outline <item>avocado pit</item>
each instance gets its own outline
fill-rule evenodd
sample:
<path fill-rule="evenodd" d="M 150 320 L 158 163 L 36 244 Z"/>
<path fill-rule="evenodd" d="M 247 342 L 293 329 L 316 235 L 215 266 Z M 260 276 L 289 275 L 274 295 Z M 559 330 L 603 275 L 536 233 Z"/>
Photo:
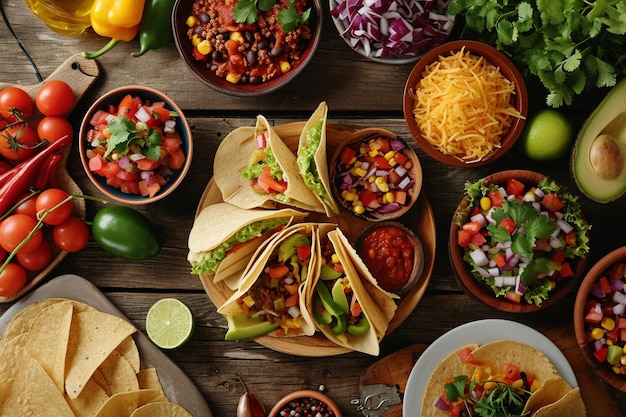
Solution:
<path fill-rule="evenodd" d="M 595 173 L 600 177 L 606 179 L 615 179 L 623 172 L 625 163 L 624 157 L 624 153 L 621 146 L 613 136 L 606 134 L 601 134 L 592 143 L 589 154 L 590 163 Z"/>

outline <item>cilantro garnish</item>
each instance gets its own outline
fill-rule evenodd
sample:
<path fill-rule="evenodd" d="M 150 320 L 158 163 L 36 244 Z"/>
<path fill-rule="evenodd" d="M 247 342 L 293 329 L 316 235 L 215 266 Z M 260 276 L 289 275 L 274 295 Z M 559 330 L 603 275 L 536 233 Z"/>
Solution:
<path fill-rule="evenodd" d="M 106 150 L 103 156 L 105 158 L 113 152 L 119 155 L 125 155 L 129 152 L 129 148 L 132 143 L 140 147 L 144 155 L 150 159 L 155 161 L 159 159 L 160 155 L 160 148 L 162 141 L 162 136 L 157 130 L 151 130 L 148 136 L 138 130 L 135 123 L 127 117 L 121 116 L 117 116 L 109 121 L 108 126 L 111 136 L 108 140 Z"/>
<path fill-rule="evenodd" d="M 448 13 L 463 16 L 466 22 L 463 37 L 476 39 L 492 45 L 509 55 L 522 72 L 536 76 L 548 91 L 546 103 L 554 108 L 572 104 L 573 97 L 595 87 L 610 87 L 616 84 L 617 77 L 626 73 L 626 57 L 623 53 L 626 43 L 626 21 L 623 17 L 626 13 L 626 3 L 622 0 L 570 0 L 566 1 L 544 0 L 509 1 L 465 0 L 452 0 L 448 7 Z"/>
<path fill-rule="evenodd" d="M 258 10 L 265 12 L 271 10 L 275 4 L 275 0 L 239 0 L 233 11 L 234 20 L 238 23 L 243 23 L 252 24 L 256 22 L 258 18 Z M 280 10 L 278 17 L 278 21 L 283 27 L 283 32 L 288 32 L 298 26 L 301 23 L 307 25 L 310 17 L 311 8 L 304 11 L 302 15 L 298 14 L 294 4 L 294 0 L 290 0 L 290 4 L 288 8 Z"/>

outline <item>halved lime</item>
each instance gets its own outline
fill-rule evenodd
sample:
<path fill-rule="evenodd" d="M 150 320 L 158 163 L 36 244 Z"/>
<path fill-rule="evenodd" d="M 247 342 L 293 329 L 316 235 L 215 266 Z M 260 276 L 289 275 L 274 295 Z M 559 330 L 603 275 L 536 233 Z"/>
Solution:
<path fill-rule="evenodd" d="M 173 298 L 162 298 L 152 305 L 147 314 L 146 319 L 146 331 L 149 338 L 159 347 L 165 349 L 173 349 L 182 345 L 188 341 L 193 331 L 194 320 L 191 311 L 184 303 L 177 299 Z"/>

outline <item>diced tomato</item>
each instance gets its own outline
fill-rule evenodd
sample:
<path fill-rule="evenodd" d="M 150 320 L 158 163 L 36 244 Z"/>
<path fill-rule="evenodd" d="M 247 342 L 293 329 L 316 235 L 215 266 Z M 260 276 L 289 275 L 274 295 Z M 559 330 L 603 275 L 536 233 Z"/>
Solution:
<path fill-rule="evenodd" d="M 508 195 L 513 195 L 515 196 L 520 195 L 524 192 L 525 185 L 517 179 L 511 178 L 507 180 L 506 191 Z"/>
<path fill-rule="evenodd" d="M 103 167 L 101 171 L 103 176 L 110 178 L 117 177 L 117 173 L 122 170 L 121 169 L 117 163 L 112 161 L 111 162 L 107 162 L 106 166 Z"/>
<path fill-rule="evenodd" d="M 563 203 L 557 195 L 553 193 L 549 193 L 544 196 L 541 203 L 548 211 L 552 212 L 556 212 L 560 211 L 563 207 Z"/>
<path fill-rule="evenodd" d="M 408 157 L 403 154 L 399 152 L 396 152 L 394 156 L 394 158 L 398 164 L 403 165 L 408 161 Z"/>
<path fill-rule="evenodd" d="M 505 298 L 510 301 L 517 303 L 521 303 L 521 295 L 513 291 L 509 291 L 505 293 Z"/>
<path fill-rule="evenodd" d="M 359 199 L 363 204 L 366 207 L 371 207 L 372 202 L 376 201 L 377 199 L 377 193 L 372 191 L 362 191 L 360 192 L 359 193 Z"/>
<path fill-rule="evenodd" d="M 498 225 L 503 228 L 510 234 L 511 234 L 515 231 L 516 227 L 514 220 L 508 217 L 504 217 L 506 218 L 501 219 Z"/>
<path fill-rule="evenodd" d="M 561 263 L 562 262 L 566 259 L 565 258 L 563 250 L 556 250 L 553 255 L 551 259 L 553 261 Z"/>
<path fill-rule="evenodd" d="M 299 294 L 297 291 L 296 293 L 286 298 L 285 302 L 285 306 L 288 307 L 297 306 L 299 302 Z"/>
<path fill-rule="evenodd" d="M 381 169 L 390 169 L 392 168 L 388 161 L 384 156 L 380 155 L 374 158 L 374 162 L 377 167 Z"/>
<path fill-rule="evenodd" d="M 269 268 L 268 271 L 268 275 L 272 278 L 276 279 L 281 278 L 285 276 L 289 273 L 289 267 L 285 265 L 280 265 L 278 266 Z"/>
<path fill-rule="evenodd" d="M 470 242 L 472 237 L 472 233 L 468 232 L 467 230 L 461 229 L 457 232 L 457 241 L 458 245 L 464 248 L 468 246 Z"/>
<path fill-rule="evenodd" d="M 505 369 L 504 374 L 505 378 L 511 381 L 515 381 L 519 379 L 520 379 L 520 367 L 513 364 L 508 364 Z"/>
<path fill-rule="evenodd" d="M 599 304 L 600 303 L 596 303 L 592 308 L 588 310 L 585 318 L 585 322 L 595 324 L 599 324 L 603 317 L 603 314 L 601 308 L 598 308 Z"/>
<path fill-rule="evenodd" d="M 128 194 L 139 195 L 140 194 L 138 181 L 133 180 L 122 180 L 122 182 L 119 188 L 124 193 Z"/>
<path fill-rule="evenodd" d="M 270 171 L 270 167 L 265 166 L 263 169 L 261 174 L 258 179 L 257 184 L 264 190 L 270 194 L 272 190 L 277 193 L 283 193 L 287 188 L 287 184 L 285 181 L 281 181 L 274 179 L 271 175 Z"/>
<path fill-rule="evenodd" d="M 121 170 L 116 173 L 116 176 L 124 181 L 134 181 L 138 180 L 140 176 L 137 172 L 130 172 L 125 170 L 119 169 Z"/>
<path fill-rule="evenodd" d="M 158 168 L 161 164 L 159 161 L 154 161 L 149 158 L 146 158 L 148 157 L 137 160 L 136 163 L 137 168 L 143 171 L 152 171 Z"/>
<path fill-rule="evenodd" d="M 574 275 L 573 271 L 569 263 L 567 262 L 565 262 L 561 264 L 561 268 L 559 271 L 560 276 L 563 278 L 570 277 Z"/>
<path fill-rule="evenodd" d="M 93 172 L 100 173 L 106 164 L 106 162 L 102 156 L 98 154 L 96 154 L 96 155 L 89 159 L 89 170 Z"/>
<path fill-rule="evenodd" d="M 488 196 L 491 201 L 492 208 L 493 207 L 501 207 L 504 200 L 504 198 L 500 192 L 498 191 L 489 191 Z"/>
<path fill-rule="evenodd" d="M 611 292 L 611 287 L 609 283 L 607 278 L 605 276 L 601 276 L 598 280 L 598 282 L 602 290 L 607 294 Z"/>
<path fill-rule="evenodd" d="M 465 347 L 459 351 L 458 355 L 462 362 L 465 363 L 479 366 L 484 364 L 483 363 L 483 362 L 474 358 L 472 352 L 472 348 L 468 347 Z"/>
<path fill-rule="evenodd" d="M 482 227 L 480 223 L 474 221 L 470 221 L 464 224 L 463 223 L 462 229 L 472 234 L 476 234 L 480 231 Z"/>
<path fill-rule="evenodd" d="M 103 124 L 106 125 L 108 124 L 108 118 L 114 116 L 110 113 L 104 110 L 97 110 L 92 117 L 89 122 L 91 126 L 96 127 Z"/>
<path fill-rule="evenodd" d="M 185 156 L 183 151 L 181 148 L 177 148 L 174 152 L 170 153 L 170 156 L 168 161 L 168 165 L 171 169 L 176 170 L 180 169 L 183 167 L 185 160 Z"/>
<path fill-rule="evenodd" d="M 619 337 L 621 333 L 621 329 L 620 329 L 616 327 L 612 330 L 606 332 L 606 334 L 605 334 L 607 339 L 610 340 L 615 343 L 616 342 L 619 340 Z"/>
<path fill-rule="evenodd" d="M 574 231 L 570 231 L 572 232 L 567 233 L 564 238 L 565 243 L 569 246 L 573 246 L 574 247 L 577 245 L 576 240 L 576 232 Z"/>
<path fill-rule="evenodd" d="M 139 190 L 139 194 L 143 196 L 148 196 L 152 197 L 157 194 L 160 190 L 162 186 L 158 183 L 154 183 L 150 185 L 147 184 L 145 180 L 143 180 L 138 182 Z"/>
<path fill-rule="evenodd" d="M 487 241 L 483 234 L 481 233 L 477 233 L 473 235 L 472 235 L 470 240 L 470 244 L 471 243 L 475 245 L 480 246 L 484 245 Z"/>
<path fill-rule="evenodd" d="M 176 149 L 180 148 L 183 142 L 180 136 L 177 132 L 169 132 L 164 135 L 163 140 L 162 146 L 164 146 L 169 153 L 173 153 Z"/>
<path fill-rule="evenodd" d="M 156 119 L 162 124 L 164 124 L 170 117 L 170 111 L 167 109 L 162 105 L 161 106 L 153 105 L 152 108 L 152 118 Z"/>
<path fill-rule="evenodd" d="M 359 303 L 358 302 L 354 302 L 350 307 L 350 312 L 351 316 L 356 317 L 357 317 L 362 313 L 362 309 Z"/>
<path fill-rule="evenodd" d="M 388 140 L 383 138 L 379 138 L 375 139 L 374 144 L 375 148 L 370 148 L 372 149 L 376 149 L 382 153 L 384 154 L 385 153 L 389 152 L 390 148 L 390 144 Z"/>
<path fill-rule="evenodd" d="M 199 61 L 207 61 L 209 57 L 208 55 L 203 54 L 200 52 L 199 51 L 197 47 L 194 47 L 192 50 L 192 54 L 193 58 Z"/>
<path fill-rule="evenodd" d="M 402 205 L 406 205 L 407 203 L 407 192 L 399 190 L 395 190 L 397 191 L 394 191 L 394 201 L 399 204 Z"/>
<path fill-rule="evenodd" d="M 138 105 L 132 95 L 128 94 L 121 100 L 118 106 L 118 110 L 117 114 L 123 116 L 130 118 L 133 118 L 135 114 L 138 109 Z"/>
<path fill-rule="evenodd" d="M 311 254 L 311 246 L 298 246 L 296 249 L 298 257 L 301 260 L 305 260 L 309 258 Z"/>
<path fill-rule="evenodd" d="M 494 260 L 495 264 L 500 268 L 502 268 L 505 264 L 506 266 L 506 257 L 504 253 L 499 253 L 495 255 Z"/>
<path fill-rule="evenodd" d="M 343 164 L 349 164 L 356 155 L 356 151 L 350 147 L 346 146 L 342 150 L 340 157 L 340 162 Z"/>
<path fill-rule="evenodd" d="M 256 149 L 260 150 L 264 150 L 267 146 L 267 138 L 269 133 L 266 131 L 256 136 L 255 142 L 256 144 Z"/>
<path fill-rule="evenodd" d="M 286 290 L 290 295 L 297 294 L 300 286 L 300 284 L 299 282 L 295 282 L 291 284 L 285 284 L 284 286 Z"/>
<path fill-rule="evenodd" d="M 606 360 L 608 349 L 607 347 L 604 347 L 594 351 L 593 354 L 598 361 L 600 363 L 604 363 Z"/>

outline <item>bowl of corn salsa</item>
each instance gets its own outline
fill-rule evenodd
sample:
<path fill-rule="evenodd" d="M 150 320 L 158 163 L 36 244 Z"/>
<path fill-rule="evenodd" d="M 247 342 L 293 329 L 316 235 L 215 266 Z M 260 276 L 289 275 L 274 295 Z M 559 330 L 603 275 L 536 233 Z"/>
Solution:
<path fill-rule="evenodd" d="M 205 85 L 219 92 L 237 96 L 257 96 L 267 94 L 283 87 L 303 71 L 313 58 L 320 44 L 323 16 L 320 0 L 281 0 L 276 2 L 267 10 L 262 9 L 264 2 L 245 0 L 226 2 L 215 0 L 179 0 L 173 5 L 172 24 L 175 44 L 182 59 L 189 71 Z"/>
<path fill-rule="evenodd" d="M 589 269 L 578 290 L 574 307 L 574 325 L 577 342 L 586 361 L 598 376 L 613 387 L 626 393 L 626 245 L 613 250 L 601 258 Z"/>
<path fill-rule="evenodd" d="M 528 112 L 528 100 L 526 87 L 522 75 L 510 59 L 492 46 L 476 41 L 460 40 L 445 43 L 430 50 L 415 64 L 406 82 L 403 97 L 403 109 L 405 121 L 413 138 L 428 155 L 445 164 L 457 167 L 473 167 L 485 165 L 501 157 L 512 147 L 521 135 Z"/>

